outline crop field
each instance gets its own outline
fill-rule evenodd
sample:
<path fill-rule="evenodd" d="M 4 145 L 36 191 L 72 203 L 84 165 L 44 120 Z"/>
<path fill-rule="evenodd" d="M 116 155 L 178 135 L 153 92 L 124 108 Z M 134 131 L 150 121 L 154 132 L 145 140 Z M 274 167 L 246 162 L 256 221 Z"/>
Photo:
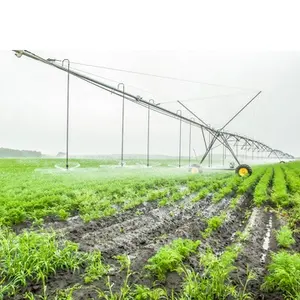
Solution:
<path fill-rule="evenodd" d="M 196 174 L 188 173 L 186 168 L 168 167 L 169 163 L 151 168 L 134 167 L 129 165 L 123 168 L 113 167 L 107 161 L 102 168 L 98 160 L 79 160 L 70 163 L 80 162 L 80 167 L 67 171 L 54 167 L 63 163 L 58 159 L 0 159 L 0 299 L 53 299 L 60 300 L 83 299 L 140 300 L 171 299 L 178 300 L 191 299 L 300 299 L 300 162 L 293 162 L 253 167 L 253 174 L 248 177 L 239 177 L 230 171 Z"/>

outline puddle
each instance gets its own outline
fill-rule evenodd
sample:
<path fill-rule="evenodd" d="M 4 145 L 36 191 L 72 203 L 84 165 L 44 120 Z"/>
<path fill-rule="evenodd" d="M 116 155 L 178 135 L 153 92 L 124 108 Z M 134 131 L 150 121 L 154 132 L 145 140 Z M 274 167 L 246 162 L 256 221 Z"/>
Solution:
<path fill-rule="evenodd" d="M 268 250 L 269 250 L 270 246 L 271 231 L 272 227 L 272 215 L 270 215 L 268 225 L 267 223 L 266 229 L 267 231 L 265 236 L 264 239 L 262 247 L 264 251 L 264 252 L 261 257 L 260 261 L 261 263 L 265 263 Z"/>

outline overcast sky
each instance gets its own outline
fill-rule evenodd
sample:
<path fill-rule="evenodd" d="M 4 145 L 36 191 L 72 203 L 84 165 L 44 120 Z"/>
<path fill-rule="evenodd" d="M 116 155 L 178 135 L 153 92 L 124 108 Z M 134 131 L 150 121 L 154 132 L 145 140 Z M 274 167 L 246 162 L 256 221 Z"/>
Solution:
<path fill-rule="evenodd" d="M 2 16 L 0 20 L 2 31 L 0 51 L 0 147 L 37 150 L 50 154 L 65 151 L 66 99 L 66 73 L 25 57 L 18 59 L 9 49 L 26 49 L 46 58 L 71 59 L 71 68 L 77 68 L 106 78 L 97 78 L 115 86 L 121 81 L 125 84 L 126 90 L 147 100 L 151 98 L 164 107 L 174 111 L 181 108 L 175 101 L 180 100 L 213 127 L 220 127 L 261 89 L 261 94 L 227 129 L 259 140 L 274 148 L 299 156 L 300 152 L 298 135 L 299 125 L 300 68 L 299 19 L 299 2 L 295 0 L 254 0 L 250 1 L 230 0 L 193 1 L 159 0 L 146 1 L 132 0 L 88 1 L 87 4 L 77 0 L 25 1 L 17 0 L 4 2 L 1 6 Z M 107 154 L 120 152 L 121 136 L 121 99 L 71 76 L 70 87 L 70 154 Z M 127 101 L 125 105 L 125 153 L 146 153 L 147 110 Z M 175 155 L 178 151 L 179 122 L 153 112 L 151 116 L 151 153 Z M 78 65 L 73 62 L 99 65 L 167 76 L 177 77 L 203 82 L 197 84 L 143 76 Z M 198 153 L 204 149 L 199 129 L 193 128 L 193 147 Z M 183 124 L 183 156 L 188 154 L 189 125 Z M 184 109 L 184 116 L 191 117 Z"/>
<path fill-rule="evenodd" d="M 172 101 L 180 100 L 208 123 L 217 128 L 221 127 L 225 122 L 260 90 L 262 94 L 235 120 L 229 125 L 227 129 L 259 140 L 273 147 L 296 155 L 300 154 L 300 142 L 297 136 L 300 125 L 299 113 L 300 107 L 300 52 L 288 52 L 178 51 L 62 51 L 38 51 L 27 49 L 46 58 L 70 59 L 72 67 L 113 80 L 98 79 L 116 86 L 118 82 L 124 82 L 126 90 L 147 100 L 151 98 L 164 107 L 174 111 L 181 108 L 179 104 Z M 1 112 L 0 125 L 1 147 L 37 150 L 46 153 L 54 154 L 65 149 L 66 81 L 66 73 L 23 56 L 20 60 L 11 51 L 2 51 L 0 58 L 0 79 L 1 83 L 0 96 Z M 122 99 L 76 78 L 71 77 L 70 84 L 70 153 L 75 154 L 108 154 L 120 152 L 121 125 L 121 107 Z M 146 153 L 147 116 L 147 109 L 126 101 L 125 106 L 125 153 Z M 151 116 L 151 153 L 176 155 L 178 151 L 178 142 L 179 122 L 153 112 Z M 156 78 L 77 65 L 71 62 L 77 62 L 182 78 L 203 82 L 198 84 Z M 199 129 L 195 128 L 192 132 L 193 136 L 193 147 L 200 152 L 204 149 Z M 188 139 L 189 125 L 183 124 L 183 155 L 188 155 Z M 189 113 L 183 110 L 184 116 L 191 117 Z"/>

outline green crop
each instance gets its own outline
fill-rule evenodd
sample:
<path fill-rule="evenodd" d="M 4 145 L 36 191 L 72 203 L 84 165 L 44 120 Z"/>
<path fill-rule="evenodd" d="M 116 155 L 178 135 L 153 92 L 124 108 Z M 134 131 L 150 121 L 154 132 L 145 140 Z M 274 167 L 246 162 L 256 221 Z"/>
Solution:
<path fill-rule="evenodd" d="M 214 202 L 218 202 L 234 191 L 237 190 L 239 184 L 242 182 L 243 178 L 236 175 L 233 175 L 231 179 L 227 181 L 225 186 L 218 191 L 218 192 L 214 194 L 213 200 Z"/>
<path fill-rule="evenodd" d="M 254 201 L 255 205 L 260 206 L 269 199 L 268 190 L 273 174 L 273 169 L 272 167 L 268 167 L 268 168 L 264 174 L 259 181 L 255 188 L 253 196 L 254 196 Z"/>
<path fill-rule="evenodd" d="M 294 169 L 289 167 L 289 164 L 287 167 L 286 165 L 283 169 L 285 176 L 286 184 L 289 190 L 292 194 L 299 193 L 300 191 L 300 183 L 299 174 Z"/>
<path fill-rule="evenodd" d="M 266 171 L 265 165 L 261 167 L 259 167 L 253 170 L 253 174 L 252 175 L 245 178 L 242 178 L 242 182 L 241 183 L 238 187 L 237 192 L 238 195 L 241 195 L 253 189 L 259 181 L 260 179 Z"/>
<path fill-rule="evenodd" d="M 183 260 L 187 258 L 190 254 L 195 252 L 200 243 L 199 241 L 194 241 L 187 239 L 178 239 L 173 241 L 170 245 L 163 246 L 155 255 L 148 260 L 148 264 L 144 267 L 149 270 L 160 280 L 164 280 L 165 276 L 168 271 L 174 271 L 178 269 L 183 261 Z"/>
<path fill-rule="evenodd" d="M 53 165 L 61 164 L 61 160 L 40 159 L 34 160 L 26 160 L 0 159 L 0 180 L 1 184 L 0 195 L 0 225 L 14 225 L 29 221 L 34 222 L 38 219 L 40 223 L 44 218 L 49 216 L 63 220 L 78 213 L 85 222 L 113 215 L 124 210 L 132 209 L 147 201 L 160 201 L 164 199 L 168 199 L 164 204 L 170 204 L 181 199 L 191 192 L 189 188 L 181 192 L 178 190 L 183 186 L 200 186 L 207 181 L 206 177 L 186 174 L 178 174 L 165 176 L 164 171 L 146 173 L 140 169 L 121 172 L 115 168 L 108 171 L 100 168 L 91 172 L 57 172 Z M 98 166 L 97 160 L 78 160 L 83 167 Z M 36 167 L 41 171 L 35 172 Z M 42 171 L 51 168 L 46 172 Z M 217 178 L 217 174 L 212 177 Z"/>
<path fill-rule="evenodd" d="M 107 274 L 109 268 L 110 267 L 103 264 L 102 259 L 101 252 L 99 251 L 94 251 L 96 252 L 89 253 L 87 256 L 86 262 L 88 265 L 85 271 L 84 277 L 84 281 L 85 283 L 89 283 L 100 278 L 105 274 Z"/>
<path fill-rule="evenodd" d="M 207 220 L 207 227 L 202 235 L 203 235 L 204 239 L 205 238 L 211 235 L 211 233 L 219 228 L 223 223 L 226 217 L 226 213 L 224 213 L 218 216 L 215 216 Z"/>
<path fill-rule="evenodd" d="M 300 254 L 296 253 L 295 254 L 291 254 L 285 251 L 281 251 L 278 253 L 274 253 L 271 255 L 272 260 L 268 267 L 269 275 L 265 278 L 265 282 L 262 286 L 263 289 L 269 291 L 279 291 L 284 293 L 284 295 L 290 299 L 299 299 L 300 295 Z"/>
<path fill-rule="evenodd" d="M 276 204 L 278 215 L 286 218 L 288 226 L 284 226 L 275 234 L 279 246 L 289 248 L 295 243 L 292 230 L 297 234 L 300 221 L 300 162 L 254 167 L 252 176 L 241 178 L 229 173 L 203 175 L 180 172 L 170 175 L 173 170 L 166 168 L 161 170 L 118 168 L 98 168 L 100 162 L 96 160 L 79 160 L 82 167 L 93 167 L 88 173 L 82 170 L 63 172 L 54 168 L 54 164 L 63 164 L 60 159 L 16 159 L 0 160 L 0 289 L 0 298 L 9 299 L 17 296 L 26 299 L 39 299 L 72 300 L 79 288 L 98 293 L 99 298 L 108 300 L 159 299 L 185 300 L 190 299 L 250 299 L 251 295 L 247 293 L 247 283 L 255 278 L 253 272 L 248 270 L 246 282 L 230 281 L 230 273 L 235 269 L 234 262 L 250 232 L 236 232 L 234 245 L 221 254 L 214 254 L 213 250 L 202 253 L 196 253 L 200 242 L 186 239 L 177 239 L 168 245 L 162 246 L 133 279 L 128 280 L 133 273 L 130 268 L 131 263 L 129 257 L 123 255 L 115 257 L 121 265 L 118 276 L 110 277 L 109 268 L 99 251 L 86 253 L 79 250 L 79 245 L 66 240 L 49 230 L 48 221 L 63 221 L 59 226 L 68 228 L 72 220 L 64 221 L 71 217 L 78 216 L 85 222 L 124 213 L 126 217 L 131 215 L 136 218 L 142 214 L 147 214 L 149 209 L 169 205 L 175 208 L 161 209 L 164 213 L 181 218 L 180 210 L 188 207 L 187 214 L 193 207 L 193 202 L 206 198 L 204 209 L 226 197 L 233 196 L 229 207 L 207 220 L 207 226 L 203 234 L 204 239 L 222 226 L 229 210 L 239 207 L 239 199 L 252 193 L 255 205 Z M 276 290 L 291 299 L 300 299 L 299 285 L 300 261 L 299 254 L 295 254 L 282 251 L 272 255 L 272 262 L 268 267 L 269 273 L 263 286 L 266 290 Z M 74 283 L 56 291 L 50 295 L 49 282 L 56 272 L 78 272 L 82 286 Z M 170 271 L 178 271 L 182 281 L 182 290 L 166 290 L 162 282 Z M 170 237 L 169 231 L 162 231 L 159 237 L 150 236 L 154 243 L 165 243 Z M 195 258 L 200 257 L 199 267 L 193 270 L 185 261 L 191 254 Z M 143 276 L 154 275 L 147 278 L 147 286 L 133 284 L 144 282 Z M 124 283 L 116 284 L 112 278 L 124 278 Z M 41 286 L 38 292 L 30 291 L 33 285 Z M 199 209 L 190 216 L 200 216 L 203 210 Z M 98 280 L 101 286 L 106 283 L 104 290 L 97 289 L 98 284 Z M 123 228 L 115 233 L 121 237 L 124 232 Z M 33 226 L 28 230 L 18 230 L 24 226 Z M 15 226 L 17 233 L 6 228 Z M 209 242 L 209 238 L 205 243 L 205 249 Z M 146 206 L 144 202 L 153 202 Z M 39 228 L 47 227 L 47 231 Z"/>
<path fill-rule="evenodd" d="M 281 247 L 288 248 L 295 244 L 295 239 L 293 238 L 292 231 L 288 226 L 282 226 L 279 231 L 278 231 L 276 235 L 276 239 L 278 243 Z"/>
<path fill-rule="evenodd" d="M 230 180 L 231 178 L 227 173 L 226 175 L 222 177 L 218 176 L 211 178 L 210 179 L 206 184 L 191 201 L 196 202 L 206 197 L 210 194 L 215 192 L 226 184 L 226 182 Z"/>
<path fill-rule="evenodd" d="M 204 268 L 202 274 L 197 273 L 193 270 L 186 269 L 185 272 L 186 277 L 183 284 L 183 291 L 180 300 L 187 299 L 226 299 L 229 297 L 237 298 L 238 293 L 234 285 L 230 282 L 229 277 L 230 274 L 235 268 L 233 264 L 240 251 L 240 247 L 234 246 L 226 249 L 226 251 L 219 257 L 215 256 L 209 248 L 206 253 L 201 255 L 200 260 L 200 267 Z"/>
<path fill-rule="evenodd" d="M 285 206 L 289 204 L 289 197 L 287 191 L 286 183 L 284 174 L 282 169 L 281 166 L 277 165 L 275 166 L 274 167 L 274 176 L 272 190 L 271 198 L 277 205 L 281 206 Z"/>
<path fill-rule="evenodd" d="M 151 289 L 145 286 L 140 285 L 136 285 L 135 289 L 133 293 L 133 298 L 131 299 L 142 300 L 155 300 L 166 299 L 168 296 L 166 290 L 159 288 Z"/>

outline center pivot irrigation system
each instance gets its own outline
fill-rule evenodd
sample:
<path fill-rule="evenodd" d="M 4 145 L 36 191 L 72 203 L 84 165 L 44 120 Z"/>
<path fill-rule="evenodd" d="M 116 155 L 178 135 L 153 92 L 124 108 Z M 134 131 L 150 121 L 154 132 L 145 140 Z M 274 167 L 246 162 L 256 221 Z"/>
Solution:
<path fill-rule="evenodd" d="M 217 147 L 213 145 L 218 141 L 223 147 L 223 166 L 224 164 L 224 156 L 226 156 L 226 149 L 230 152 L 237 164 L 236 169 L 234 163 L 230 163 L 230 170 L 235 170 L 238 175 L 242 176 L 251 175 L 252 171 L 251 167 L 246 164 L 241 164 L 238 158 L 238 154 L 239 148 L 245 151 L 245 157 L 248 151 L 252 151 L 252 160 L 255 151 L 263 157 L 270 158 L 272 154 L 280 161 L 287 159 L 295 159 L 292 155 L 283 152 L 272 148 L 261 142 L 238 134 L 225 131 L 225 127 L 235 119 L 254 99 L 258 97 L 261 92 L 259 92 L 248 102 L 220 129 L 215 129 L 209 126 L 185 105 L 181 101 L 176 101 L 194 117 L 188 118 L 182 115 L 182 111 L 178 109 L 176 113 L 160 106 L 159 103 L 155 104 L 153 98 L 146 102 L 142 97 L 134 95 L 125 91 L 125 87 L 122 82 L 116 87 L 104 83 L 70 68 L 70 61 L 67 59 L 62 60 L 50 59 L 45 59 L 37 55 L 26 50 L 13 50 L 19 59 L 23 55 L 64 71 L 68 73 L 67 90 L 67 124 L 66 147 L 66 170 L 69 166 L 68 160 L 69 158 L 68 152 L 69 126 L 69 76 L 72 75 L 100 88 L 123 98 L 122 121 L 124 123 L 124 99 L 128 100 L 148 109 L 148 133 L 147 156 L 147 166 L 149 166 L 149 119 L 150 110 L 154 111 L 172 118 L 178 119 L 180 123 L 179 165 L 180 167 L 181 149 L 181 123 L 184 122 L 190 125 L 190 137 L 191 135 L 191 127 L 194 126 L 201 129 L 203 139 L 206 150 L 200 161 L 200 164 L 189 165 L 192 172 L 199 172 L 204 161 L 208 156 L 210 167 L 212 162 L 212 150 Z M 123 165 L 123 146 L 124 124 L 122 124 L 122 144 L 121 165 Z M 64 62 L 67 62 L 67 69 L 64 65 Z M 208 142 L 205 135 L 208 133 Z M 189 144 L 189 154 L 191 147 Z M 191 137 L 190 142 L 191 145 Z"/>

